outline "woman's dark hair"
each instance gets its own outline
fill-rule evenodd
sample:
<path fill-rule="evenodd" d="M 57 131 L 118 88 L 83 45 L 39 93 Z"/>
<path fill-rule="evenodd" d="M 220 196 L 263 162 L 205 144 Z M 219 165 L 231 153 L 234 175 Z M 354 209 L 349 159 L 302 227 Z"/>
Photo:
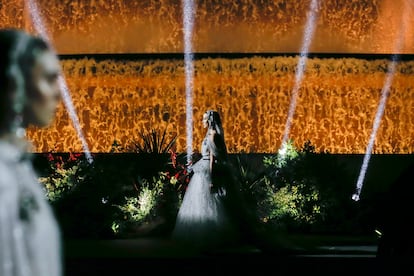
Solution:
<path fill-rule="evenodd" d="M 209 110 L 207 111 L 209 126 L 210 128 L 215 130 L 217 135 L 215 135 L 214 142 L 217 148 L 218 153 L 222 158 L 226 158 L 227 154 L 227 148 L 225 143 L 223 127 L 222 128 L 222 123 L 220 115 L 217 111 L 213 110 Z"/>
<path fill-rule="evenodd" d="M 206 112 L 208 115 L 208 119 L 209 125 L 211 129 L 215 129 L 217 133 L 223 136 L 224 137 L 223 129 L 222 128 L 222 124 L 221 120 L 220 115 L 217 111 L 213 110 L 209 110 Z"/>
<path fill-rule="evenodd" d="M 40 38 L 29 34 L 22 30 L 16 29 L 1 29 L 0 32 L 0 132 L 7 132 L 11 127 L 14 118 L 24 107 L 28 89 L 33 67 L 37 57 L 40 52 L 50 49 L 46 41 Z"/>

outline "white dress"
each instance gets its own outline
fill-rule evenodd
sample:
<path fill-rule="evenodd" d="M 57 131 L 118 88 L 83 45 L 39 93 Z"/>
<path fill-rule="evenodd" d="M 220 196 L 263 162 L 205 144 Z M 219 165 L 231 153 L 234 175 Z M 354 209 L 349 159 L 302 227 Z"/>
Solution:
<path fill-rule="evenodd" d="M 210 167 L 210 151 L 214 148 L 210 143 L 210 139 L 206 138 L 202 141 L 201 152 L 203 157 L 192 166 L 193 174 L 186 191 L 176 219 L 176 223 L 172 233 L 173 240 L 186 243 L 191 246 L 206 248 L 214 248 L 232 242 L 235 238 L 235 230 L 222 200 L 210 191 L 211 178 Z"/>
<path fill-rule="evenodd" d="M 0 276 L 62 276 L 62 269 L 61 234 L 52 210 L 38 181 L 30 160 L 24 158 L 24 153 L 14 146 L 8 143 L 0 141 Z"/>

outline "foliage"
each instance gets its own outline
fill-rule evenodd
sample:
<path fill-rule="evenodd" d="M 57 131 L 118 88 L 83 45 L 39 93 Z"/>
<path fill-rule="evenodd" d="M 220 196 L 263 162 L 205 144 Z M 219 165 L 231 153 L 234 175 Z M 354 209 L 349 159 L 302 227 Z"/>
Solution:
<path fill-rule="evenodd" d="M 340 228 L 339 222 L 349 220 L 345 210 L 352 210 L 347 197 L 351 192 L 344 187 L 350 187 L 343 182 L 349 178 L 336 159 L 327 152 L 316 154 L 313 146 L 308 140 L 299 151 L 294 145 L 293 141 L 289 140 L 276 154 L 268 155 L 263 158 L 264 171 L 259 173 L 254 181 L 250 183 L 251 187 L 247 190 L 250 194 L 251 202 L 256 202 L 257 214 L 263 222 L 278 229 L 304 231 L 314 231 L 324 229 Z"/>
<path fill-rule="evenodd" d="M 146 179 L 139 179 L 139 183 L 136 196 L 129 197 L 125 197 L 125 201 L 121 204 L 115 205 L 120 211 L 118 218 L 113 221 L 112 225 L 112 229 L 116 235 L 123 236 L 138 230 L 142 226 L 162 216 L 165 220 L 167 227 L 171 227 L 174 223 L 176 214 L 182 198 L 184 191 L 188 184 L 189 180 L 188 174 L 186 168 L 179 155 L 171 150 L 170 155 L 171 160 L 167 170 L 163 172 L 159 172 L 157 176 L 152 177 L 150 181 Z"/>
<path fill-rule="evenodd" d="M 153 129 L 147 133 L 143 131 L 139 133 L 140 141 L 132 142 L 132 146 L 129 147 L 134 151 L 138 153 L 150 153 L 163 154 L 167 153 L 171 150 L 174 145 L 176 141 L 176 136 L 174 136 L 169 140 L 167 140 L 167 133 L 165 128 L 163 131 Z"/>
<path fill-rule="evenodd" d="M 299 153 L 294 145 L 293 140 L 288 140 L 279 150 L 277 154 L 264 157 L 263 161 L 265 166 L 268 167 L 273 167 L 279 170 L 284 168 L 285 167 L 290 163 L 296 161 L 295 159 L 299 157 L 300 153 Z"/>
<path fill-rule="evenodd" d="M 190 179 L 190 173 L 186 165 L 186 159 L 187 159 L 185 154 L 178 154 L 174 151 L 170 150 L 170 162 L 166 172 L 166 175 L 170 182 L 174 187 L 180 199 L 182 198 L 189 183 Z"/>
<path fill-rule="evenodd" d="M 186 165 L 186 155 L 176 153 L 173 149 L 174 139 L 169 142 L 152 143 L 150 155 L 140 150 L 124 153 L 125 148 L 115 142 L 110 153 L 100 156 L 95 154 L 93 163 L 89 164 L 81 154 L 62 154 L 50 153 L 46 156 L 50 166 L 48 176 L 43 176 L 39 179 L 44 185 L 47 197 L 52 202 L 66 235 L 73 238 L 88 238 L 123 237 L 142 234 L 140 229 L 144 226 L 153 223 L 160 218 L 164 219 L 162 231 L 170 231 L 174 224 L 177 212 L 190 179 L 190 175 Z M 247 155 L 238 155 L 234 160 L 234 174 L 239 185 L 248 210 L 253 210 L 263 224 L 280 229 L 305 231 L 326 228 L 334 231 L 344 227 L 342 222 L 348 221 L 353 214 L 346 211 L 352 209 L 347 196 L 353 191 L 347 190 L 345 180 L 349 179 L 339 163 L 328 153 L 317 154 L 309 141 L 298 151 L 290 139 L 283 149 L 276 153 L 265 156 L 260 164 L 253 164 Z M 151 136 L 154 140 L 165 141 L 165 139 Z"/>
<path fill-rule="evenodd" d="M 319 201 L 319 191 L 313 186 L 308 190 L 304 183 L 297 185 L 287 185 L 282 187 L 274 193 L 272 189 L 268 189 L 269 192 L 266 204 L 271 207 L 262 219 L 267 222 L 271 221 L 277 228 L 287 227 L 288 224 L 291 229 L 293 226 L 299 227 L 303 225 L 316 223 L 321 210 L 321 205 Z"/>
<path fill-rule="evenodd" d="M 237 158 L 231 160 L 232 167 L 234 170 L 234 175 L 237 183 L 239 183 L 239 189 L 241 193 L 241 197 L 245 204 L 248 209 L 252 211 L 258 209 L 258 199 L 262 200 L 267 197 L 264 183 L 265 179 L 265 172 L 263 168 L 262 163 L 258 164 L 254 164 L 250 158 L 246 155 L 239 155 L 235 157 Z M 264 196 L 262 198 L 259 194 Z"/>
<path fill-rule="evenodd" d="M 276 154 L 264 157 L 263 162 L 266 168 L 266 172 L 261 183 L 262 190 L 261 194 L 257 193 L 256 195 L 259 201 L 258 209 L 258 213 L 264 222 L 274 225 L 275 227 L 284 229 L 288 228 L 292 229 L 306 227 L 318 221 L 321 216 L 321 209 L 323 204 L 320 199 L 320 192 L 317 186 L 312 180 L 312 176 L 304 176 L 298 173 L 307 153 L 310 152 L 301 151 L 297 150 L 292 140 L 288 140 Z"/>
<path fill-rule="evenodd" d="M 132 152 L 125 152 L 126 148 L 115 141 L 109 153 L 99 155 L 95 153 L 93 163 L 87 163 L 82 154 L 69 153 L 67 159 L 64 153 L 50 153 L 46 156 L 48 167 L 46 174 L 38 178 L 44 186 L 45 192 L 55 210 L 66 237 L 71 238 L 111 238 L 115 235 L 124 236 L 133 229 L 138 229 L 140 225 L 151 222 L 156 217 L 164 217 L 168 223 L 174 222 L 180 199 L 188 184 L 189 179 L 186 167 L 183 162 L 185 156 L 175 153 L 172 149 L 174 145 L 175 138 L 167 142 L 165 132 L 157 138 L 158 132 L 154 131 L 148 136 L 141 136 L 145 141 L 141 143 L 146 146 Z M 148 141 L 157 141 L 149 144 Z"/>
<path fill-rule="evenodd" d="M 83 176 L 84 175 L 80 174 L 85 163 L 85 161 L 80 153 L 69 153 L 67 158 L 61 155 L 55 155 L 51 152 L 46 154 L 47 161 L 50 166 L 48 169 L 49 174 L 45 176 L 40 176 L 38 180 L 43 185 L 47 199 L 51 202 L 54 202 L 58 200 L 72 189 L 74 186 L 83 181 Z"/>
<path fill-rule="evenodd" d="M 121 212 L 122 220 L 114 220 L 111 227 L 115 234 L 126 231 L 126 228 L 132 224 L 140 224 L 146 221 L 150 220 L 150 217 L 155 215 L 155 207 L 160 197 L 164 183 L 165 175 L 161 174 L 157 180 L 154 176 L 153 183 L 150 184 L 144 179 L 140 185 L 137 197 L 125 197 L 125 202 L 121 205 L 115 204 L 114 206 L 118 208 Z M 154 188 L 150 188 L 151 185 Z"/>

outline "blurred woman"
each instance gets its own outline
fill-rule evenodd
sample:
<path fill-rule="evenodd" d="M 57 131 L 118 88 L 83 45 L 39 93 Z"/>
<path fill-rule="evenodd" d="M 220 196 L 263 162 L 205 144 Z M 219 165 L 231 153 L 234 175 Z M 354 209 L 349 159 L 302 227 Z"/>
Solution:
<path fill-rule="evenodd" d="M 56 109 L 60 101 L 60 93 L 58 80 L 61 70 L 59 61 L 54 52 L 44 40 L 38 37 L 30 35 L 23 31 L 14 29 L 2 29 L 0 33 L 0 275 L 5 276 L 47 276 L 62 276 L 61 239 L 61 234 L 52 210 L 38 181 L 30 157 L 30 144 L 25 135 L 25 131 L 28 126 L 45 127 L 49 125 L 54 118 Z"/>

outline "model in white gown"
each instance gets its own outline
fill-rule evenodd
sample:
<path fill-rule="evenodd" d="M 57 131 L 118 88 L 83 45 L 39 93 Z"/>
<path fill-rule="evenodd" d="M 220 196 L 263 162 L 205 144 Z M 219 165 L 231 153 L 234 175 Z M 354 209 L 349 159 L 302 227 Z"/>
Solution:
<path fill-rule="evenodd" d="M 232 243 L 237 237 L 235 227 L 231 220 L 222 197 L 211 191 L 212 180 L 211 165 L 211 158 L 216 159 L 219 154 L 213 140 L 209 138 L 210 131 L 209 130 L 201 145 L 201 159 L 192 166 L 193 173 L 178 213 L 174 230 L 173 229 L 172 238 L 177 241 L 183 242 L 189 245 L 204 248 L 213 248 Z"/>

